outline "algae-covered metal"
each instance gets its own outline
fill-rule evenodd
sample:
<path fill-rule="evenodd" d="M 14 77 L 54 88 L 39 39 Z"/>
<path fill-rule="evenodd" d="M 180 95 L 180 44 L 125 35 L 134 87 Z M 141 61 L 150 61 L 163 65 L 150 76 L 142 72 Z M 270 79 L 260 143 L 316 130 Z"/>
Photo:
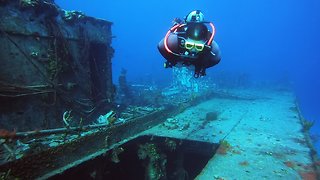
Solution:
<path fill-rule="evenodd" d="M 11 131 L 15 129 L 20 131 L 53 128 L 63 126 L 62 114 L 67 111 L 72 111 L 72 116 L 76 119 L 83 118 L 84 123 L 90 122 L 100 114 L 104 114 L 110 110 L 114 95 L 114 87 L 112 79 L 111 61 L 114 51 L 111 45 L 112 35 L 110 22 L 85 16 L 83 13 L 75 11 L 67 11 L 60 9 L 52 0 L 14 0 L 10 1 L 0 1 L 0 105 L 0 129 Z M 80 123 L 76 121 L 70 123 Z"/>

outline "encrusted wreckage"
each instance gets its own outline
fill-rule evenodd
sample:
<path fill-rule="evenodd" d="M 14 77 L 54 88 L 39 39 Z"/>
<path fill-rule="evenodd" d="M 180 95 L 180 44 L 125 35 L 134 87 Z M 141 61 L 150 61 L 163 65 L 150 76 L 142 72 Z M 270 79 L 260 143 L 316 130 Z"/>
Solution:
<path fill-rule="evenodd" d="M 118 176 L 117 168 L 111 163 L 119 163 L 119 156 L 125 155 L 138 157 L 136 153 L 139 143 L 148 144 L 149 137 L 138 140 L 123 146 L 127 142 L 137 137 L 139 133 L 164 121 L 167 117 L 180 112 L 200 100 L 193 97 L 190 103 L 182 92 L 172 104 L 172 97 L 165 98 L 158 89 L 136 86 L 139 96 L 131 92 L 126 80 L 124 70 L 119 79 L 119 89 L 118 94 L 124 95 L 125 99 L 117 98 L 122 107 L 121 112 L 116 104 L 115 89 L 112 80 L 111 61 L 114 51 L 111 45 L 112 36 L 111 31 L 112 22 L 89 17 L 78 11 L 66 11 L 61 9 L 51 0 L 0 0 L 0 115 L 0 179 L 28 178 L 28 179 L 53 177 L 61 174 L 66 177 L 70 174 L 73 178 L 83 173 L 72 174 L 74 168 L 84 166 L 89 162 L 107 156 L 112 161 L 104 161 L 109 169 L 116 168 L 112 173 Z M 148 167 L 138 166 L 139 171 L 146 169 L 147 177 L 161 177 L 166 175 L 164 169 L 167 157 L 156 158 L 149 162 L 149 158 L 158 155 L 154 153 L 147 158 L 141 160 L 148 164 Z M 114 175 L 100 173 L 107 171 L 93 167 L 94 172 L 82 171 L 87 175 L 94 177 L 109 177 Z M 160 152 L 161 138 L 149 146 L 138 147 L 153 147 L 146 150 L 158 150 L 153 152 Z M 165 138 L 164 143 L 170 145 L 170 151 L 182 145 Z M 133 151 L 126 151 L 127 148 L 133 148 Z M 136 152 L 131 154 L 127 152 Z"/>
<path fill-rule="evenodd" d="M 245 159 L 254 154 L 257 159 L 275 158 L 274 166 L 278 166 L 282 177 L 288 176 L 291 171 L 295 178 L 302 172 L 301 178 L 314 172 L 310 165 L 311 159 L 305 150 L 292 154 L 284 152 L 291 157 L 285 159 L 287 163 L 283 164 L 277 155 L 280 143 L 289 142 L 285 147 L 304 147 L 304 144 L 295 144 L 285 136 L 279 136 L 273 129 L 267 134 L 257 130 L 263 128 L 268 124 L 277 129 L 276 123 L 282 122 L 275 113 L 257 115 L 252 109 L 267 107 L 270 103 L 275 104 L 275 99 L 283 98 L 277 107 L 282 110 L 292 102 L 290 93 L 286 92 L 262 95 L 258 92 L 220 91 L 215 84 L 206 79 L 193 80 L 193 73 L 186 68 L 173 68 L 173 83 L 170 87 L 161 89 L 149 82 L 132 85 L 127 85 L 125 69 L 120 75 L 117 96 L 112 80 L 111 61 L 114 51 L 110 45 L 112 40 L 111 27 L 113 23 L 89 17 L 78 11 L 66 11 L 61 9 L 51 0 L 0 0 L 0 155 L 0 179 L 133 179 L 200 179 L 232 177 L 245 177 L 256 172 L 246 168 L 258 169 Z M 299 124 L 295 120 L 301 119 L 297 106 L 293 106 L 294 113 L 285 111 L 288 115 L 284 122 L 292 122 L 296 125 L 294 129 L 301 127 L 306 131 L 311 127 L 312 123 L 303 122 Z M 294 172 L 288 159 L 307 160 L 305 169 Z M 279 178 L 277 170 L 265 171 L 266 177 Z M 242 76 L 238 82 L 246 85 L 247 76 Z M 230 158 L 212 158 L 215 153 Z M 226 171 L 227 167 L 235 167 L 242 166 L 231 171 Z M 259 139 L 267 139 L 265 148 Z M 290 134 L 300 134 L 292 130 Z M 262 171 L 257 171 L 260 178 Z M 301 134 L 299 142 L 303 141 Z"/>
<path fill-rule="evenodd" d="M 88 123 L 97 118 L 99 114 L 104 114 L 110 110 L 114 97 L 115 90 L 112 80 L 111 60 L 114 51 L 111 45 L 112 36 L 111 31 L 111 22 L 86 16 L 82 13 L 77 11 L 66 11 L 61 9 L 51 0 L 1 0 L 0 5 L 0 99 L 1 104 L 0 109 L 0 128 L 11 132 L 15 129 L 19 131 L 36 130 L 60 127 L 64 125 L 62 120 L 64 112 L 71 111 L 73 119 L 83 119 L 84 124 Z M 73 124 L 79 124 L 79 122 L 69 122 Z"/>
<path fill-rule="evenodd" d="M 78 11 L 66 11 L 61 9 L 51 0 L 0 0 L 0 143 L 0 179 L 46 179 L 50 178 L 63 179 L 126 179 L 134 177 L 138 179 L 193 179 L 201 172 L 218 147 L 216 137 L 208 133 L 206 128 L 213 126 L 212 122 L 221 119 L 218 111 L 210 112 L 202 119 L 191 120 L 175 117 L 180 113 L 197 104 L 214 96 L 252 101 L 251 98 L 232 96 L 224 92 L 217 93 L 212 90 L 216 88 L 213 83 L 200 80 L 195 81 L 187 68 L 173 68 L 174 82 L 172 86 L 161 90 L 149 82 L 144 84 L 128 85 L 126 79 L 126 70 L 123 70 L 119 78 L 119 86 L 116 97 L 115 87 L 112 81 L 111 61 L 114 51 L 111 45 L 111 22 L 90 17 Z M 196 116 L 194 112 L 187 116 Z"/>

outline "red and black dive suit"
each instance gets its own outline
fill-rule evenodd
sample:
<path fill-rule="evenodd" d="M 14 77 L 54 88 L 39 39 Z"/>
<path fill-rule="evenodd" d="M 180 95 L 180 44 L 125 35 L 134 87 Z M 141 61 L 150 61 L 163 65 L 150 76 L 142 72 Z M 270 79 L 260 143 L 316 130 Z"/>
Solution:
<path fill-rule="evenodd" d="M 208 22 L 191 22 L 193 23 L 181 24 L 176 24 L 169 30 L 164 38 L 159 42 L 158 47 L 161 54 L 167 61 L 165 64 L 165 67 L 170 67 L 174 66 L 178 63 L 182 63 L 182 64 L 187 66 L 194 65 L 195 69 L 195 77 L 204 76 L 206 69 L 215 65 L 219 63 L 221 59 L 220 52 L 219 48 L 217 44 L 213 39 L 215 31 L 213 24 Z M 191 48 L 189 41 L 194 42 L 198 42 L 199 47 L 194 43 L 195 48 Z M 210 32 L 207 27 L 209 25 L 213 31 Z M 196 49 L 201 49 L 201 43 L 203 48 L 200 52 Z M 189 45 L 187 47 L 186 43 Z"/>

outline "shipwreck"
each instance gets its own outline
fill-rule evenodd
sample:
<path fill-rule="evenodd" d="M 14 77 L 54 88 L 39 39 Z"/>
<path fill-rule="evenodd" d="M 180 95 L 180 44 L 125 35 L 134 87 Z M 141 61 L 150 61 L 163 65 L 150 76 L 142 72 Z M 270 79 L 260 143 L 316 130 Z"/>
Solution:
<path fill-rule="evenodd" d="M 159 89 L 150 83 L 129 85 L 126 79 L 126 69 L 119 76 L 119 85 L 115 85 L 112 79 L 112 58 L 115 50 L 111 46 L 113 37 L 111 29 L 112 22 L 87 16 L 79 11 L 66 11 L 57 6 L 53 0 L 0 0 L 0 7 L 0 179 L 63 179 L 67 178 L 96 179 L 178 179 L 217 179 L 268 178 L 273 179 L 285 177 L 293 178 L 317 177 L 319 162 L 308 135 L 308 129 L 312 125 L 303 119 L 294 95 L 290 90 L 264 89 L 236 89 L 220 87 L 210 80 L 193 80 L 186 69 L 173 69 L 173 74 L 179 74 L 170 87 Z M 284 125 L 292 127 L 285 133 L 282 128 Z M 215 82 L 223 81 L 222 77 Z"/>

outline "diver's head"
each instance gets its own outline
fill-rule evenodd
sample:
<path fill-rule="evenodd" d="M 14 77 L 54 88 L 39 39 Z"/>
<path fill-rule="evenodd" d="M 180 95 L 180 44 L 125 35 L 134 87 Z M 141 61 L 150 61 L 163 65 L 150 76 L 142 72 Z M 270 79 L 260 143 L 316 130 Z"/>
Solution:
<path fill-rule="evenodd" d="M 204 17 L 203 13 L 199 10 L 196 10 L 191 12 L 185 17 L 185 21 L 186 23 L 199 22 L 204 22 Z"/>
<path fill-rule="evenodd" d="M 191 23 L 193 24 L 189 24 L 186 31 L 186 35 L 187 37 L 192 39 L 195 40 L 203 40 L 207 39 L 208 33 L 208 29 L 206 25 L 201 23 Z"/>

